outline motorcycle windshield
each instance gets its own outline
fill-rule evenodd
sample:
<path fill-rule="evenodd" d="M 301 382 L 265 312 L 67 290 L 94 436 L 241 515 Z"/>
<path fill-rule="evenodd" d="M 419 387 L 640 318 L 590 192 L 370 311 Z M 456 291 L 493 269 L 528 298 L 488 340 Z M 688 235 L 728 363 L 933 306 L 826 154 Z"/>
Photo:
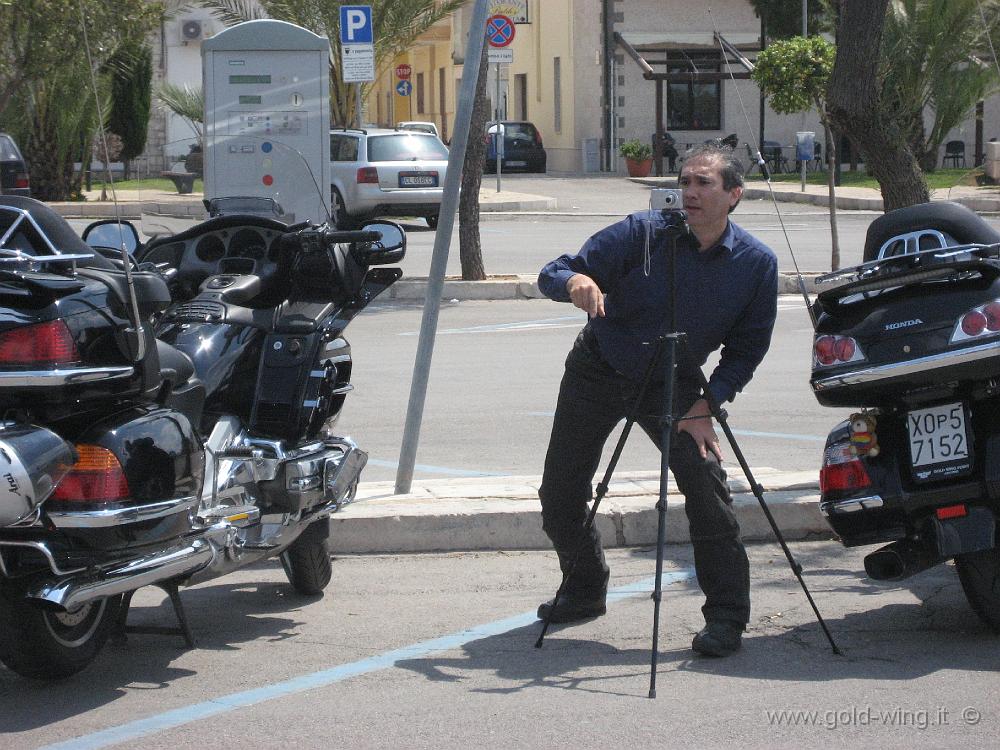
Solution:
<path fill-rule="evenodd" d="M 179 233 L 205 217 L 248 215 L 269 219 L 288 225 L 308 221 L 319 224 L 329 220 L 329 185 L 321 185 L 321 174 L 314 172 L 298 149 L 265 136 L 241 134 L 239 127 L 233 127 L 231 135 L 206 136 L 167 143 L 163 148 L 165 169 L 158 177 L 158 191 L 146 190 L 147 195 L 142 196 L 141 231 L 148 236 Z"/>

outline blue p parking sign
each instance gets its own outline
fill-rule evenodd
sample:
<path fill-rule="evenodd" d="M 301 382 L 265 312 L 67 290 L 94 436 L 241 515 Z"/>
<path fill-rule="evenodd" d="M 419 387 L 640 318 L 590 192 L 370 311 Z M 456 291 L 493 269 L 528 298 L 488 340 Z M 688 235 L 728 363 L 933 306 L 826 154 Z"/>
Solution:
<path fill-rule="evenodd" d="M 372 14 L 370 6 L 345 6 L 340 6 L 340 40 L 342 44 L 373 44 Z"/>

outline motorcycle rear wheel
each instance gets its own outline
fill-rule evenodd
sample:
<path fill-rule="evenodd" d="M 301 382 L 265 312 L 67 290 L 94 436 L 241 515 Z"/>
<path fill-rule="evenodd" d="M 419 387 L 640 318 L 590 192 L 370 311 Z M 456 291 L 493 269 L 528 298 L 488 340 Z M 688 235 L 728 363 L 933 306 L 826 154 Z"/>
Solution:
<path fill-rule="evenodd" d="M 68 677 L 84 669 L 97 656 L 110 634 L 117 617 L 122 599 L 120 595 L 86 604 L 72 612 L 60 612 L 39 607 L 27 601 L 17 591 L 6 589 L 0 593 L 0 661 L 14 672 L 29 678 L 52 680 Z"/>
<path fill-rule="evenodd" d="M 281 562 L 289 581 L 296 592 L 305 595 L 316 595 L 321 594 L 332 578 L 332 566 L 329 547 L 330 519 L 326 518 L 312 522 L 280 556 Z"/>
<path fill-rule="evenodd" d="M 1000 634 L 1000 547 L 959 556 L 955 558 L 956 567 L 963 590 L 970 605 L 983 622 L 995 632 Z"/>

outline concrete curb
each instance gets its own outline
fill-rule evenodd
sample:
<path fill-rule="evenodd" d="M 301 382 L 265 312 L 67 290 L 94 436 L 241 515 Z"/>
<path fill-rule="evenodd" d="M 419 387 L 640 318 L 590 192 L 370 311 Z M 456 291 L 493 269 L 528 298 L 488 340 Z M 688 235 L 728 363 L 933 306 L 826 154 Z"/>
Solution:
<path fill-rule="evenodd" d="M 138 219 L 143 212 L 184 218 L 207 219 L 207 213 L 200 198 L 163 201 L 136 201 L 120 200 L 119 205 L 122 218 L 130 220 Z M 552 197 L 510 193 L 508 198 L 480 202 L 480 212 L 549 211 L 557 209 L 557 200 Z M 114 202 L 82 201 L 80 202 L 53 202 L 46 204 L 65 218 L 84 219 L 94 219 L 107 218 L 116 216 Z"/>
<path fill-rule="evenodd" d="M 508 477 L 491 479 L 430 480 L 414 484 L 409 495 L 394 496 L 392 482 L 363 483 L 359 489 L 359 501 L 332 516 L 331 549 L 338 553 L 420 552 L 516 549 L 548 549 L 551 545 L 543 531 L 537 493 L 540 477 Z M 654 545 L 657 536 L 658 514 L 654 507 L 658 496 L 658 476 L 656 472 L 626 473 L 613 481 L 598 513 L 597 523 L 606 547 Z M 761 468 L 753 473 L 765 489 L 765 501 L 785 539 L 793 540 L 830 537 L 832 533 L 819 511 L 816 472 L 781 473 Z M 759 504 L 743 476 L 729 481 L 744 541 L 774 541 L 774 535 Z M 673 544 L 690 541 L 683 501 L 671 479 L 667 516 L 667 540 Z"/>

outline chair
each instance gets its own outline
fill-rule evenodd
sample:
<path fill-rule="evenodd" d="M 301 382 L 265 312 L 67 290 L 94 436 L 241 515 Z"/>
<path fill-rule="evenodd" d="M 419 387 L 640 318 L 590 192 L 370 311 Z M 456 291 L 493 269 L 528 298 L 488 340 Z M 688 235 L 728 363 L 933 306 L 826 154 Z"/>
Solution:
<path fill-rule="evenodd" d="M 965 151 L 965 145 L 964 141 L 956 140 L 952 140 L 945 143 L 945 154 L 942 160 L 942 167 L 946 166 L 950 159 L 954 167 L 958 168 L 960 159 L 962 168 L 966 168 Z"/>
<path fill-rule="evenodd" d="M 783 152 L 781 144 L 775 141 L 763 140 L 761 151 L 770 171 L 775 174 L 786 173 L 789 169 L 788 161 Z"/>
<path fill-rule="evenodd" d="M 745 173 L 747 176 L 756 168 L 761 172 L 761 176 L 766 178 L 767 174 L 765 173 L 766 165 L 763 168 L 758 161 L 754 151 L 749 143 L 744 143 L 747 155 L 748 163 Z"/>
<path fill-rule="evenodd" d="M 813 158 L 807 167 L 818 171 L 822 171 L 824 167 L 822 149 L 822 144 L 818 141 L 814 143 L 814 154 Z"/>

